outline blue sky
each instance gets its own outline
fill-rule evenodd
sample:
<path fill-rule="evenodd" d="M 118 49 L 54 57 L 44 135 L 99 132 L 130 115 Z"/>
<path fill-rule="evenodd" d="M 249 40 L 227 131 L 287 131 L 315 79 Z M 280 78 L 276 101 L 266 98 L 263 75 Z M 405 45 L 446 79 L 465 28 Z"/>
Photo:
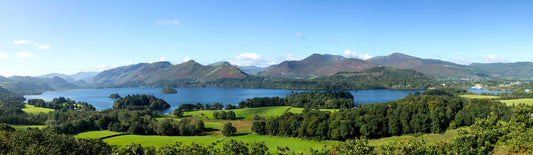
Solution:
<path fill-rule="evenodd" d="M 277 1 L 257 0 L 219 0 L 125 1 L 114 0 L 110 1 L 52 0 L 48 1 L 4 0 L 0 6 L 0 75 L 6 76 L 19 75 L 41 75 L 49 73 L 75 73 L 81 71 L 99 71 L 113 67 L 143 62 L 152 62 L 164 60 L 177 64 L 190 59 L 206 64 L 224 60 L 240 65 L 250 65 L 265 66 L 287 60 L 298 60 L 315 53 L 340 55 L 365 59 L 370 57 L 387 55 L 393 52 L 399 52 L 423 58 L 441 59 L 463 64 L 474 62 L 502 62 L 533 61 L 533 1 L 500 0 L 388 0 L 304 1 L 282 0 Z"/>

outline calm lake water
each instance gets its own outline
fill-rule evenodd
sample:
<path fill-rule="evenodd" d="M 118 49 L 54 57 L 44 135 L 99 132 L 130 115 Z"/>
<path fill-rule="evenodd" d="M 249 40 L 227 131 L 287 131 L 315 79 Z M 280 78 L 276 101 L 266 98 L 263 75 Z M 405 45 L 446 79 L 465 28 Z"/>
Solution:
<path fill-rule="evenodd" d="M 240 101 L 256 97 L 283 97 L 293 91 L 300 92 L 304 90 L 265 89 L 226 88 L 175 88 L 179 92 L 176 94 L 165 94 L 160 92 L 161 88 L 152 88 L 139 87 L 135 88 L 116 88 L 94 89 L 84 89 L 55 92 L 45 92 L 40 95 L 28 95 L 24 98 L 31 99 L 42 99 L 46 101 L 50 101 L 54 98 L 61 97 L 65 97 L 77 101 L 86 102 L 93 105 L 99 110 L 111 109 L 114 99 L 107 98 L 110 94 L 117 93 L 123 97 L 132 94 L 150 94 L 163 99 L 171 105 L 170 109 L 160 112 L 168 113 L 183 103 L 195 103 L 199 102 L 203 104 L 208 103 L 220 102 L 224 104 L 230 104 L 237 105 Z M 405 97 L 410 93 L 423 92 L 420 90 L 361 90 L 357 91 L 350 91 L 354 97 L 354 102 L 363 104 L 374 103 L 378 103 L 392 101 Z"/>
<path fill-rule="evenodd" d="M 493 94 L 506 93 L 510 93 L 513 91 L 492 91 L 485 89 L 468 88 L 467 88 L 466 90 L 468 90 L 468 91 L 480 94 L 482 93 Z"/>

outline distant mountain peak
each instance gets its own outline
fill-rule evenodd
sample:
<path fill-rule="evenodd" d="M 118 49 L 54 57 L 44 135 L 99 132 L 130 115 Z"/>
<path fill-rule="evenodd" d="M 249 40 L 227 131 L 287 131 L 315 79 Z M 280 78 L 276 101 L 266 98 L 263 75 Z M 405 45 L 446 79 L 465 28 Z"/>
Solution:
<path fill-rule="evenodd" d="M 209 66 L 215 66 L 227 64 L 230 65 L 232 64 L 227 61 L 218 61 L 220 62 L 216 62 L 208 65 Z"/>

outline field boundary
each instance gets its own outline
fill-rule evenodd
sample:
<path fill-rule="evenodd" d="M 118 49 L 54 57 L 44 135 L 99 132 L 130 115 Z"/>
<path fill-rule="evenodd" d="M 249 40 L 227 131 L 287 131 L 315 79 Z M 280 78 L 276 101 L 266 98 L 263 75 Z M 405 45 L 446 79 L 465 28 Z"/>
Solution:
<path fill-rule="evenodd" d="M 103 140 L 106 139 L 119 136 L 128 135 L 130 134 L 124 133 L 120 134 L 117 134 L 108 136 L 100 137 L 99 139 Z"/>

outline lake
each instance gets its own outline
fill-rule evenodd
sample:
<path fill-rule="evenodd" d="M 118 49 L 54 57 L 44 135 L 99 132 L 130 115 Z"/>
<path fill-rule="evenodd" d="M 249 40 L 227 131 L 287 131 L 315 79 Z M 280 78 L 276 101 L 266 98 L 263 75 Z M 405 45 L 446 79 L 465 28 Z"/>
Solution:
<path fill-rule="evenodd" d="M 513 91 L 492 91 L 485 89 L 470 88 L 466 88 L 466 90 L 472 92 L 480 94 L 482 93 L 491 94 L 495 95 L 501 93 L 510 93 Z"/>
<path fill-rule="evenodd" d="M 266 89 L 231 88 L 175 88 L 179 92 L 176 94 L 165 94 L 160 92 L 161 88 L 154 88 L 139 87 L 135 88 L 116 88 L 94 89 L 83 89 L 64 91 L 59 91 L 45 92 L 40 95 L 26 95 L 25 98 L 30 99 L 42 99 L 46 101 L 50 101 L 54 98 L 61 97 L 65 97 L 77 101 L 87 102 L 99 110 L 111 109 L 114 99 L 107 98 L 110 94 L 117 93 L 123 97 L 132 94 L 149 94 L 161 98 L 170 104 L 171 108 L 161 112 L 166 113 L 170 112 L 183 103 L 195 103 L 199 102 L 203 104 L 208 103 L 220 102 L 224 104 L 230 104 L 237 105 L 240 101 L 256 97 L 283 97 L 293 91 L 298 93 L 305 90 Z M 421 92 L 423 90 L 387 90 L 382 89 L 378 90 L 366 90 L 350 91 L 354 97 L 354 102 L 363 104 L 374 103 L 378 103 L 392 101 L 405 97 L 410 93 Z"/>

